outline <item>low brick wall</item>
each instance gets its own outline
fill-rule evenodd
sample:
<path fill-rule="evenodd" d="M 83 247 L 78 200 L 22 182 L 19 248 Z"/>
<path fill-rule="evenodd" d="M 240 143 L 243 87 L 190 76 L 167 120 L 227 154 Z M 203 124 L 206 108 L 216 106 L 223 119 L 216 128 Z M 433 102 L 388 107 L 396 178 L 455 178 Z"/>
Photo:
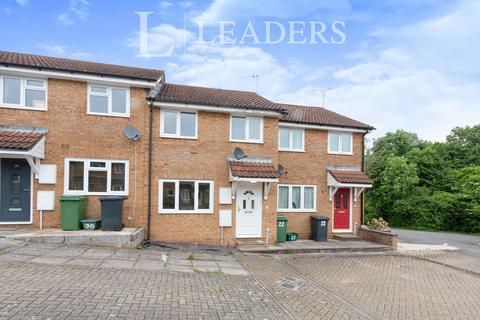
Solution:
<path fill-rule="evenodd" d="M 370 241 L 381 244 L 389 246 L 396 250 L 397 247 L 397 239 L 398 235 L 395 233 L 388 232 L 384 231 L 368 229 L 366 227 L 362 226 L 359 230 L 359 235 L 363 240 Z"/>

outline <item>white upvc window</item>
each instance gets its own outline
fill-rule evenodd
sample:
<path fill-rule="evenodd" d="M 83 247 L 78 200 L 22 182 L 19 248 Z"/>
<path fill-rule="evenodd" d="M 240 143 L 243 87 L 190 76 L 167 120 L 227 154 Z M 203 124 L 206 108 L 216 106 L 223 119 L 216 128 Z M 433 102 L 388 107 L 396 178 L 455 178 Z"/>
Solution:
<path fill-rule="evenodd" d="M 277 204 L 277 208 L 279 212 L 316 212 L 316 185 L 291 185 L 281 184 L 278 185 L 277 196 L 278 200 Z"/>
<path fill-rule="evenodd" d="M 159 213 L 185 213 L 189 214 L 204 213 L 213 213 L 214 193 L 214 182 L 209 180 L 171 180 L 159 179 L 159 192 L 158 203 Z"/>
<path fill-rule="evenodd" d="M 263 118 L 259 117 L 249 117 L 237 116 L 231 115 L 230 136 L 230 140 L 236 142 L 261 143 L 263 143 Z"/>
<path fill-rule="evenodd" d="M 305 135 L 304 129 L 291 128 L 283 127 L 279 127 L 279 138 L 278 147 L 280 151 L 285 151 L 304 152 L 304 133 Z"/>
<path fill-rule="evenodd" d="M 130 89 L 128 88 L 110 87 L 102 85 L 92 84 L 88 84 L 87 114 L 126 117 L 130 117 Z"/>
<path fill-rule="evenodd" d="M 353 155 L 353 137 L 352 133 L 347 132 L 343 132 L 329 131 L 328 134 L 328 153 L 332 154 L 336 154 Z"/>
<path fill-rule="evenodd" d="M 129 166 L 129 162 L 125 160 L 111 160 L 87 159 L 65 158 L 65 165 L 64 188 L 64 194 L 101 195 L 128 195 Z"/>
<path fill-rule="evenodd" d="M 198 112 L 185 112 L 170 110 L 161 110 L 160 115 L 160 136 L 170 138 L 193 139 L 197 139 L 198 121 Z"/>
<path fill-rule="evenodd" d="M 25 109 L 45 111 L 47 110 L 47 91 L 48 81 L 44 79 L 25 78 L 6 75 L 0 75 L 0 107 L 16 108 Z"/>

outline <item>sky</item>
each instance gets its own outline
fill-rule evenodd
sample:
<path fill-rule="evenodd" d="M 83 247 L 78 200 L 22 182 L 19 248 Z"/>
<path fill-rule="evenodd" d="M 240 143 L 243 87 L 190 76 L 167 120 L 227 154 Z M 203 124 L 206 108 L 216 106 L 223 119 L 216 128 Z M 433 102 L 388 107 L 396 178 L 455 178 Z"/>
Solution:
<path fill-rule="evenodd" d="M 480 114 L 480 0 L 335 0 L 257 1 L 234 0 L 187 1 L 161 0 L 124 1 L 76 0 L 56 1 L 42 0 L 0 0 L 0 50 L 50 55 L 77 59 L 161 69 L 166 70 L 166 81 L 174 83 L 253 91 L 278 102 L 326 107 L 331 110 L 372 125 L 377 129 L 370 136 L 376 139 L 386 133 L 400 129 L 416 132 L 423 139 L 442 142 L 453 127 L 479 124 Z M 148 33 L 141 33 L 141 14 L 137 12 L 149 12 L 146 23 Z M 141 37 L 147 40 L 147 48 L 140 45 Z"/>

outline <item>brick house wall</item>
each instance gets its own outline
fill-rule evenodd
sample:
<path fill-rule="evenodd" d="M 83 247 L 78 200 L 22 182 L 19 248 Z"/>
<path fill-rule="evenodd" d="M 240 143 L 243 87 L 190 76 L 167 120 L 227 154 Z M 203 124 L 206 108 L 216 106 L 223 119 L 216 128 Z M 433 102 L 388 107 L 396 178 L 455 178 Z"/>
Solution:
<path fill-rule="evenodd" d="M 64 192 L 64 159 L 68 157 L 79 158 L 129 160 L 129 195 L 125 203 L 123 221 L 126 226 L 143 226 L 146 222 L 146 204 L 145 200 L 146 186 L 146 178 L 148 118 L 148 110 L 145 98 L 146 94 L 145 88 L 130 88 L 130 118 L 93 115 L 87 115 L 87 82 L 55 79 L 49 78 L 48 83 L 47 111 L 0 108 L 1 125 L 23 126 L 47 128 L 48 132 L 46 136 L 45 157 L 41 164 L 55 164 L 57 168 L 57 180 L 55 185 L 45 184 L 39 184 L 37 179 L 33 179 L 33 222 L 31 226 L 35 228 L 39 226 L 39 214 L 36 208 L 36 193 L 40 190 L 56 192 L 55 199 L 55 211 L 45 211 L 43 215 L 43 228 L 58 228 L 60 224 L 60 207 L 59 198 Z M 138 142 L 127 141 L 122 132 L 122 127 L 127 124 L 139 128 L 143 136 Z M 89 196 L 87 212 L 88 217 L 100 217 L 100 205 L 97 196 Z M 135 143 L 137 148 L 136 165 L 135 164 Z M 138 195 L 133 208 L 135 191 Z M 135 179 L 137 179 L 137 187 L 135 190 Z"/>
<path fill-rule="evenodd" d="M 241 147 L 248 156 L 265 156 L 272 157 L 273 163 L 277 165 L 278 118 L 264 117 L 264 140 L 263 144 L 230 142 L 230 114 L 226 113 L 204 112 L 198 111 L 198 140 L 186 139 L 166 138 L 160 137 L 160 112 L 157 108 L 154 112 L 153 139 L 153 183 L 152 220 L 151 239 L 156 240 L 176 242 L 180 241 L 213 244 L 220 244 L 219 209 L 232 209 L 232 227 L 224 228 L 224 245 L 234 245 L 236 241 L 235 232 L 235 215 L 236 209 L 235 200 L 232 200 L 232 205 L 219 205 L 219 188 L 224 187 L 230 187 L 227 157 L 233 155 L 234 147 Z M 172 214 L 158 213 L 158 179 L 177 179 L 214 180 L 214 212 L 210 214 Z M 262 220 L 262 235 L 264 239 L 266 227 L 270 229 L 269 243 L 275 242 L 276 236 L 276 189 L 272 188 L 267 200 L 263 200 Z"/>
<path fill-rule="evenodd" d="M 300 238 L 307 239 L 311 236 L 310 217 L 313 213 L 330 217 L 329 226 L 329 237 L 332 236 L 333 223 L 332 222 L 333 210 L 332 203 L 329 199 L 329 191 L 327 185 L 327 166 L 350 166 L 361 167 L 362 163 L 363 143 L 364 137 L 362 133 L 353 133 L 353 155 L 334 155 L 328 153 L 328 130 L 305 129 L 305 140 L 304 147 L 305 152 L 291 152 L 279 151 L 279 163 L 283 165 L 287 170 L 287 174 L 280 176 L 280 184 L 292 184 L 317 185 L 317 194 L 316 213 L 307 212 L 303 212 L 278 213 L 288 217 L 288 230 L 298 232 Z M 361 211 L 361 196 L 357 201 L 353 203 L 352 223 L 356 222 L 358 227 L 360 227 Z"/>

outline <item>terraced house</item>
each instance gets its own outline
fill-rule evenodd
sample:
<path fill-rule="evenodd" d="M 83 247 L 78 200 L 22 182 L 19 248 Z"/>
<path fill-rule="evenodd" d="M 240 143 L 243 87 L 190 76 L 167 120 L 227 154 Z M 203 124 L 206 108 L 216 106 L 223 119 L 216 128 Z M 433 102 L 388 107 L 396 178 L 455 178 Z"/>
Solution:
<path fill-rule="evenodd" d="M 352 233 L 362 224 L 363 190 L 372 184 L 363 171 L 364 137 L 373 127 L 322 108 L 275 103 L 255 93 L 189 86 L 166 83 L 163 71 L 72 60 L 27 54 L 0 52 L 0 209 L 0 225 L 58 228 L 60 224 L 60 207 L 57 202 L 61 195 L 89 195 L 87 216 L 98 217 L 100 213 L 98 197 L 104 195 L 126 195 L 123 218 L 125 226 L 144 227 L 149 240 L 234 245 L 243 239 L 252 239 L 272 243 L 276 241 L 276 217 L 283 214 L 289 218 L 289 230 L 298 232 L 302 239 L 310 236 L 310 215 L 315 214 L 330 216 L 329 236 L 338 233 Z M 37 210 L 37 201 L 55 197 L 53 210 Z M 123 132 L 125 127 L 139 129 L 140 137 L 128 140 Z"/>

